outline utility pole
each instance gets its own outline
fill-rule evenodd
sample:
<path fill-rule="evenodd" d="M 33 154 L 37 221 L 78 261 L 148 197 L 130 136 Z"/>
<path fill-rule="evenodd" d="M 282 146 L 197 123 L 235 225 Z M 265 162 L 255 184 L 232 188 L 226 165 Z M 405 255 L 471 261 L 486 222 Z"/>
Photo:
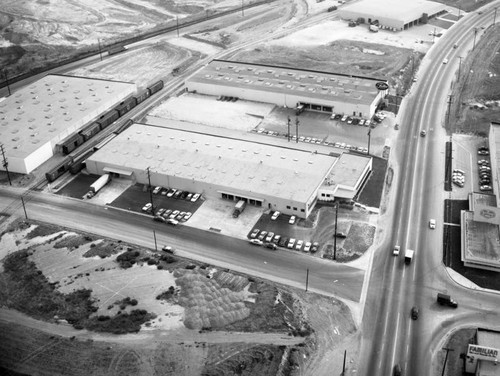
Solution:
<path fill-rule="evenodd" d="M 287 120 L 288 132 L 287 134 L 288 142 L 290 142 L 290 132 L 291 120 L 289 116 Z"/>
<path fill-rule="evenodd" d="M 305 292 L 309 291 L 308 290 L 308 286 L 309 272 L 309 268 L 307 268 L 306 273 L 306 285 Z"/>
<path fill-rule="evenodd" d="M 148 188 L 150 195 L 150 200 L 152 207 L 151 205 L 152 213 L 153 217 L 155 213 L 155 209 L 153 201 L 153 196 L 151 186 L 150 171 L 150 167 L 149 167 L 145 170 L 147 171 L 148 179 Z"/>
<path fill-rule="evenodd" d="M 22 203 L 25 216 L 25 219 L 28 220 L 27 212 L 26 210 L 25 203 L 22 195 L 21 197 L 21 201 Z"/>
<path fill-rule="evenodd" d="M 494 13 L 493 26 L 496 22 L 497 8 L 496 6 L 494 9 L 495 11 Z"/>
<path fill-rule="evenodd" d="M 443 350 L 446 350 L 446 352 L 443 368 L 441 376 L 444 376 L 447 360 L 449 351 L 454 351 L 454 349 L 447 348 L 443 348 Z"/>
<path fill-rule="evenodd" d="M 345 373 L 346 356 L 346 351 L 347 353 L 346 349 L 344 352 L 343 367 L 342 375 L 346 374 Z"/>
<path fill-rule="evenodd" d="M 334 234 L 334 252 L 333 259 L 336 260 L 337 242 L 337 228 L 338 210 L 338 203 L 337 201 L 335 206 L 336 208 L 335 217 Z"/>
<path fill-rule="evenodd" d="M 7 70 L 3 69 L 3 72 L 6 84 L 8 91 L 8 96 L 12 95 L 11 94 L 10 87 L 6 71 Z"/>
<path fill-rule="evenodd" d="M 177 37 L 179 37 L 179 25 L 178 16 L 176 16 L 177 31 Z"/>
<path fill-rule="evenodd" d="M 100 40 L 98 37 L 98 45 L 100 57 L 101 62 L 103 60 L 101 46 Z"/>
<path fill-rule="evenodd" d="M 3 164 L 2 164 L 7 174 L 8 182 L 9 180 L 9 185 L 12 186 L 12 182 L 11 181 L 9 172 L 8 167 L 8 163 L 7 159 L 5 155 L 5 152 L 3 144 L 0 144 L 0 151 L 2 154 L 3 160 Z"/>
<path fill-rule="evenodd" d="M 367 146 L 368 151 L 367 154 L 370 154 L 370 149 L 371 133 L 371 126 L 370 124 L 370 129 L 369 129 L 367 134 L 368 136 L 368 148 Z"/>
<path fill-rule="evenodd" d="M 450 120 L 451 106 L 453 99 L 453 95 L 449 95 L 448 105 L 447 122 L 448 127 L 450 126 L 449 122 Z"/>
<path fill-rule="evenodd" d="M 241 2 L 241 6 L 242 18 L 244 15 L 244 1 L 242 0 Z"/>
<path fill-rule="evenodd" d="M 296 143 L 298 143 L 299 139 L 299 131 L 298 133 L 299 126 L 299 122 L 300 124 L 298 117 L 296 117 L 296 122 L 295 120 L 296 126 Z"/>
<path fill-rule="evenodd" d="M 433 44 L 435 42 L 436 30 L 436 28 L 434 28 L 433 35 Z"/>
<path fill-rule="evenodd" d="M 474 37 L 473 46 L 473 50 L 475 47 L 476 41 L 476 37 L 478 29 L 476 28 L 474 28 Z"/>
<path fill-rule="evenodd" d="M 155 247 L 155 251 L 158 251 L 157 244 L 157 242 L 155 230 L 153 230 L 154 241 Z"/>

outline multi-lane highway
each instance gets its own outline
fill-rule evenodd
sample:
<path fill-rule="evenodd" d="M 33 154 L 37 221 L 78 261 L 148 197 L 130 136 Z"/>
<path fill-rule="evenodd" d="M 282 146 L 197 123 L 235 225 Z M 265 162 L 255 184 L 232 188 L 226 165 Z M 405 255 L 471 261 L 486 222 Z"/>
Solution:
<path fill-rule="evenodd" d="M 392 192 L 390 231 L 373 264 L 363 319 L 363 333 L 362 356 L 359 375 L 391 375 L 396 364 L 400 365 L 404 375 L 430 375 L 442 366 L 435 364 L 436 354 L 441 348 L 445 335 L 455 328 L 466 325 L 474 326 L 499 327 L 500 315 L 492 311 L 500 305 L 500 296 L 484 292 L 472 292 L 452 281 L 442 263 L 442 256 L 444 199 L 448 197 L 444 191 L 445 166 L 444 149 L 448 137 L 443 127 L 449 91 L 458 65 L 458 56 L 464 56 L 472 48 L 475 31 L 491 24 L 493 11 L 481 14 L 471 13 L 446 32 L 427 54 L 418 75 L 419 81 L 415 91 L 405 100 L 400 116 L 400 135 L 393 151 L 396 177 Z M 448 291 L 460 300 L 459 308 L 454 310 L 436 305 L 436 295 L 437 291 Z M 409 266 L 404 264 L 404 251 L 409 248 L 415 250 L 414 259 Z M 411 320 L 410 311 L 414 305 L 421 311 L 418 320 Z M 392 248 L 399 243 L 402 251 L 399 257 L 392 256 Z M 439 223 L 435 230 L 430 229 L 428 223 L 432 217 Z M 421 137 L 420 130 L 427 130 L 427 136 Z M 454 49 L 453 44 L 458 44 L 459 48 Z"/>

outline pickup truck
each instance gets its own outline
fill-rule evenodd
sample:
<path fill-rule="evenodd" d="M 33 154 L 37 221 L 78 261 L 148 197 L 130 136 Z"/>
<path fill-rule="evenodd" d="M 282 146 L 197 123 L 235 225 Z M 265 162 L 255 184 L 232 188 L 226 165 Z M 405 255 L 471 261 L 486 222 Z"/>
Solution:
<path fill-rule="evenodd" d="M 437 296 L 437 302 L 441 305 L 446 305 L 450 307 L 456 308 L 458 307 L 458 303 L 450 297 L 451 296 L 446 294 L 440 293 L 438 293 Z"/>

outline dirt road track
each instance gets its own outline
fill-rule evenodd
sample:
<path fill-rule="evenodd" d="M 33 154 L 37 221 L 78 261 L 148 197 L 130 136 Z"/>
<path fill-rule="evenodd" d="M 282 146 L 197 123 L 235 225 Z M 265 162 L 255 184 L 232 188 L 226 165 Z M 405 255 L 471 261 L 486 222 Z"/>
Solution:
<path fill-rule="evenodd" d="M 48 334 L 69 337 L 75 336 L 78 340 L 88 340 L 126 344 L 156 345 L 159 342 L 170 343 L 174 344 L 195 342 L 211 344 L 224 343 L 245 343 L 292 346 L 304 342 L 305 338 L 289 336 L 287 333 L 257 333 L 235 332 L 219 332 L 215 331 L 205 332 L 200 332 L 186 329 L 170 331 L 158 330 L 157 329 L 149 330 L 145 329 L 138 334 L 117 335 L 107 334 L 99 334 L 83 330 L 77 330 L 68 324 L 55 324 L 33 319 L 17 311 L 0 308 L 0 322 L 11 324 L 17 324 L 30 328 L 39 330 Z"/>

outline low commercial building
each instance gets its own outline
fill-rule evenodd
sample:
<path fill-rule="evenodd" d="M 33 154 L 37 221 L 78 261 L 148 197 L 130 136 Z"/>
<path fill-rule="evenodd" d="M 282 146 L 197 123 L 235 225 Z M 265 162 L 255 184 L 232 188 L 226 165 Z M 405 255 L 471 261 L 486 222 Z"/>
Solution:
<path fill-rule="evenodd" d="M 489 147 L 491 171 L 492 173 L 492 186 L 497 202 L 500 202 L 500 183 L 499 179 L 500 173 L 500 123 L 496 122 L 492 122 L 490 125 L 490 129 L 488 141 L 489 143 L 487 146 Z"/>
<path fill-rule="evenodd" d="M 500 359 L 500 332 L 492 330 L 478 328 L 476 332 L 475 343 L 468 345 L 465 364 L 465 372 L 468 374 L 473 374 L 477 376 L 500 376 L 500 367 L 499 363 Z"/>
<path fill-rule="evenodd" d="M 28 174 L 47 160 L 54 154 L 56 144 L 136 91 L 135 84 L 61 75 L 48 75 L 43 78 L 19 90 L 0 102 L 0 142 L 3 146 L 8 165 L 8 170 L 12 172 Z M 0 170 L 4 170 L 2 162 Z"/>
<path fill-rule="evenodd" d="M 283 67 L 222 60 L 213 60 L 205 67 L 186 81 L 187 90 L 209 95 L 235 97 L 253 101 L 269 103 L 288 107 L 332 113 L 338 113 L 361 118 L 371 118 L 375 112 L 377 106 L 387 93 L 388 87 L 384 85 L 377 87 L 377 83 L 382 82 L 387 85 L 387 78 L 374 78 Z"/>
<path fill-rule="evenodd" d="M 408 29 L 410 27 L 423 23 L 427 23 L 427 20 L 442 14 L 446 13 L 446 5 L 432 1 L 420 0 L 362 0 L 340 7 L 339 14 L 341 18 L 347 20 L 357 20 L 361 17 L 367 23 L 378 21 L 378 25 L 383 28 L 396 31 Z"/>
<path fill-rule="evenodd" d="M 326 180 L 338 159 L 332 156 L 286 147 L 279 147 L 272 145 L 161 127 L 138 124 L 134 124 L 86 160 L 87 171 L 94 174 L 111 173 L 129 177 L 139 183 L 148 184 L 150 178 L 152 185 L 174 188 L 186 191 L 202 193 L 206 197 L 233 200 L 244 200 L 249 204 L 301 217 L 307 217 L 313 209 L 318 199 L 318 192 Z"/>

